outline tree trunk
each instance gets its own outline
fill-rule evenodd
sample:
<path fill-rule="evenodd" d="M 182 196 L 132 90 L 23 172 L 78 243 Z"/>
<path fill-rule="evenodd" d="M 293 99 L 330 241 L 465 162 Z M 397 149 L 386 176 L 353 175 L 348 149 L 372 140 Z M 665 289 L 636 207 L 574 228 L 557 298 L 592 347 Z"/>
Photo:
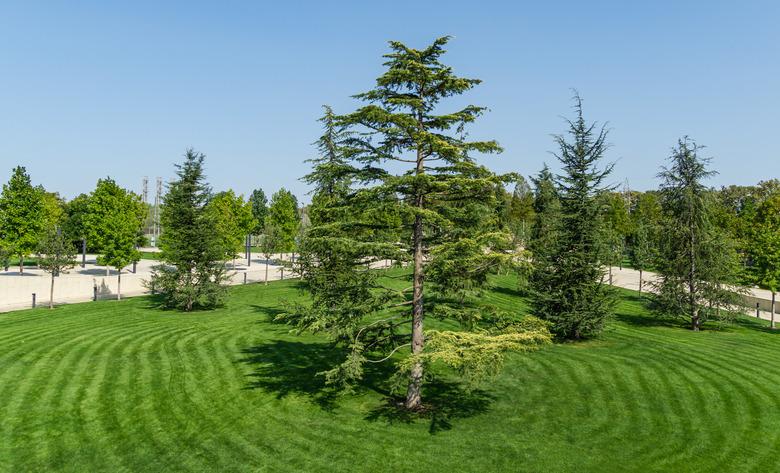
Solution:
<path fill-rule="evenodd" d="M 117 300 L 121 300 L 121 268 L 119 268 L 117 276 Z"/>
<path fill-rule="evenodd" d="M 691 233 L 689 241 L 690 246 L 689 251 L 689 278 L 688 282 L 689 296 L 689 301 L 692 329 L 694 331 L 699 331 L 700 327 L 700 322 L 696 298 L 696 264 L 695 256 L 696 240 L 693 225 L 689 223 L 689 230 Z"/>
<path fill-rule="evenodd" d="M 415 218 L 413 230 L 413 253 L 414 257 L 412 319 L 412 330 L 411 349 L 413 357 L 423 352 L 424 342 L 423 322 L 424 318 L 423 309 L 423 284 L 424 280 L 423 267 L 423 221 L 422 216 L 418 214 Z M 405 403 L 406 409 L 419 409 L 421 405 L 421 391 L 423 376 L 423 364 L 418 360 L 413 365 L 410 372 L 410 378 Z M 422 147 L 417 147 L 416 174 L 420 175 L 424 173 L 424 157 Z M 415 206 L 419 209 L 423 208 L 423 195 L 420 191 L 416 197 Z M 418 116 L 418 121 L 422 129 L 422 119 Z"/>
<path fill-rule="evenodd" d="M 775 306 L 776 294 L 773 290 L 771 294 L 772 295 L 771 300 L 771 312 L 770 316 L 771 324 L 771 329 L 775 329 Z"/>
<path fill-rule="evenodd" d="M 23 274 L 24 265 L 24 261 L 23 256 L 21 253 L 19 256 L 19 269 L 20 267 L 19 273 L 22 274 Z"/>
<path fill-rule="evenodd" d="M 612 285 L 613 285 L 613 267 L 610 263 L 609 268 L 609 284 Z"/>
<path fill-rule="evenodd" d="M 55 282 L 54 271 L 52 271 L 51 277 L 50 292 L 49 305 L 49 309 L 53 309 L 53 302 L 54 286 Z"/>
<path fill-rule="evenodd" d="M 643 271 L 641 268 L 639 271 L 639 292 L 641 295 L 643 283 Z"/>
<path fill-rule="evenodd" d="M 268 285 L 268 281 L 269 265 L 268 257 L 266 257 L 265 266 L 265 278 L 264 284 L 267 285 Z"/>

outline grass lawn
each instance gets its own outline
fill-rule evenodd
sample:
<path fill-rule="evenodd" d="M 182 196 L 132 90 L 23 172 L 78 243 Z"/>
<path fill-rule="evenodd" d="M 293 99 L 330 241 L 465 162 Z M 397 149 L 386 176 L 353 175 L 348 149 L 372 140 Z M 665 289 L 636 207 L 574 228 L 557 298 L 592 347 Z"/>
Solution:
<path fill-rule="evenodd" d="M 429 385 L 424 395 L 432 410 L 429 418 L 408 418 L 387 403 L 381 372 L 370 372 L 362 390 L 352 396 L 339 396 L 324 388 L 316 374 L 340 356 L 319 337 L 290 335 L 288 328 L 270 322 L 282 299 L 301 297 L 292 281 L 233 287 L 228 307 L 214 312 L 187 314 L 152 310 L 149 298 L 97 302 L 0 314 L 0 471 L 269 471 L 464 472 L 573 471 L 776 471 L 780 432 L 778 347 L 780 340 L 761 323 L 747 318 L 726 329 L 696 333 L 650 320 L 634 292 L 623 291 L 618 315 L 599 340 L 576 344 L 559 344 L 529 355 L 511 357 L 502 375 L 471 393 L 450 380 Z M 486 299 L 505 308 L 524 306 L 513 290 L 513 277 L 502 277 Z"/>

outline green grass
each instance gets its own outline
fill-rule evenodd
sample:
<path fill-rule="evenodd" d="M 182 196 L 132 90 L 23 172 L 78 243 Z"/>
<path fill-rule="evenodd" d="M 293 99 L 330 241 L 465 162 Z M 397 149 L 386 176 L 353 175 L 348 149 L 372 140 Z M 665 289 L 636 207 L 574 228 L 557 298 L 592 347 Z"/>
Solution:
<path fill-rule="evenodd" d="M 140 252 L 141 256 L 141 259 L 153 260 L 157 261 L 160 260 L 160 253 L 158 252 L 142 252 L 144 251 Z"/>
<path fill-rule="evenodd" d="M 99 302 L 0 314 L 0 470 L 7 471 L 368 471 L 373 472 L 624 471 L 775 471 L 780 438 L 778 338 L 759 323 L 747 318 L 724 330 L 696 333 L 650 320 L 633 292 L 623 291 L 618 315 L 599 340 L 575 344 L 559 344 L 526 356 L 512 356 L 503 374 L 472 393 L 445 379 L 429 386 L 424 394 L 432 412 L 427 418 L 408 418 L 387 402 L 382 368 L 369 372 L 363 389 L 353 396 L 339 396 L 324 388 L 316 374 L 340 356 L 319 337 L 293 337 L 286 327 L 269 322 L 279 308 L 279 299 L 300 297 L 292 281 L 232 288 L 228 307 L 212 312 L 185 314 L 152 310 L 149 298 Z M 511 277 L 502 277 L 486 301 L 508 308 L 522 308 Z"/>

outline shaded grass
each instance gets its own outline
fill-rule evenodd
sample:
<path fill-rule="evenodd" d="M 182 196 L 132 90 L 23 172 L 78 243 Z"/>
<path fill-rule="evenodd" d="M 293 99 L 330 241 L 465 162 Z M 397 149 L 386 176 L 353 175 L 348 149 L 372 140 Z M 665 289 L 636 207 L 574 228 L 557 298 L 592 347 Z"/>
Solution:
<path fill-rule="evenodd" d="M 622 291 L 617 315 L 600 339 L 574 344 L 559 344 L 531 355 L 510 357 L 503 375 L 470 392 L 451 379 L 440 379 L 427 386 L 424 395 L 430 410 L 423 416 L 408 416 L 387 388 L 388 366 L 374 366 L 354 395 L 343 396 L 325 386 L 316 373 L 330 367 L 344 355 L 320 337 L 291 335 L 287 327 L 270 322 L 281 308 L 279 300 L 302 297 L 292 280 L 269 284 L 233 287 L 227 307 L 215 311 L 186 314 L 152 309 L 149 298 L 76 304 L 49 310 L 32 310 L 0 315 L 0 471 L 130 471 L 774 471 L 780 423 L 775 401 L 780 381 L 780 369 L 774 362 L 780 340 L 760 322 L 746 317 L 727 328 L 696 333 L 650 318 L 635 293 Z M 527 310 L 511 276 L 501 276 L 484 302 L 521 313 Z"/>

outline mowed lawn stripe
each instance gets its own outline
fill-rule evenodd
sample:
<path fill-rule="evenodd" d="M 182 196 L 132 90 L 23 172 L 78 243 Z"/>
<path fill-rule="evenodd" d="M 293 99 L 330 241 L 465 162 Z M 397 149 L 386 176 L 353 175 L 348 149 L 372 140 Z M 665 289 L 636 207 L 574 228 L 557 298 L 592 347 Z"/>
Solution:
<path fill-rule="evenodd" d="M 602 338 L 582 343 L 556 345 L 528 355 L 508 355 L 505 372 L 470 394 L 454 387 L 459 400 L 431 418 L 405 419 L 395 416 L 385 400 L 387 386 L 372 378 L 353 395 L 330 397 L 316 373 L 343 357 L 320 337 L 290 335 L 289 328 L 272 322 L 283 301 L 302 297 L 294 281 L 234 287 L 227 307 L 215 311 L 185 314 L 155 310 L 146 298 L 62 306 L 53 311 L 26 311 L 0 315 L 0 412 L 4 418 L 0 441 L 0 470 L 44 469 L 62 471 L 336 471 L 356 468 L 373 471 L 690 471 L 765 471 L 773 469 L 780 424 L 775 404 L 780 368 L 770 362 L 780 340 L 754 320 L 743 319 L 731 326 L 698 334 L 651 318 L 635 293 L 623 290 L 616 320 L 609 323 Z M 496 287 L 481 299 L 516 313 L 527 313 L 528 305 L 517 295 L 515 277 L 509 274 L 495 279 Z"/>

